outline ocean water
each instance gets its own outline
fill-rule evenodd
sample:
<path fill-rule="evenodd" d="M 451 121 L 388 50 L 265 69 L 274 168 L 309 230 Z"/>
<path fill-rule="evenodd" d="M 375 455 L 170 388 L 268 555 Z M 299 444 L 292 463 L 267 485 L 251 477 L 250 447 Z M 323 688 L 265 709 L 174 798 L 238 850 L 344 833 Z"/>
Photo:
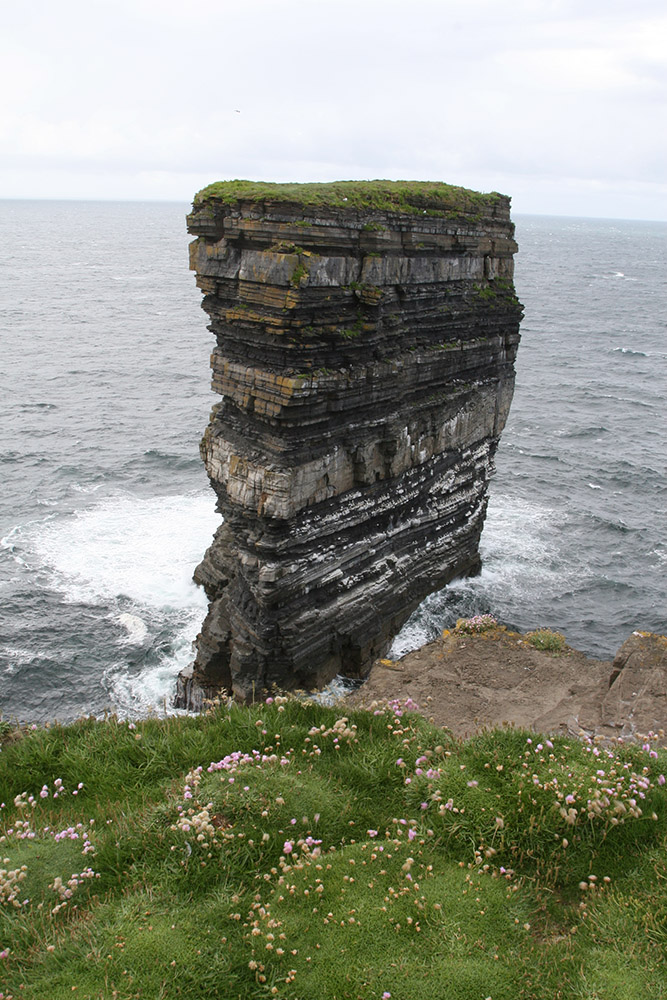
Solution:
<path fill-rule="evenodd" d="M 167 709 L 177 671 L 188 662 L 207 602 L 190 578 L 219 521 L 197 448 L 215 397 L 209 390 L 208 357 L 213 343 L 187 261 L 186 204 L 40 202 L 0 201 L 0 714 L 33 722 L 114 711 L 126 716 Z M 571 644 L 595 656 L 610 657 L 632 629 L 666 630 L 667 447 L 666 394 L 667 224 L 518 216 L 517 291 L 526 308 L 514 403 L 498 454 L 482 548 L 484 567 L 479 578 L 456 582 L 424 603 L 394 642 L 394 656 L 422 644 L 461 616 L 487 610 L 523 630 L 542 625 L 562 630 Z"/>
<path fill-rule="evenodd" d="M 397 656 L 437 636 L 440 628 L 467 614 L 487 612 L 523 631 L 544 625 L 562 631 L 571 645 L 597 658 L 610 658 L 634 629 L 667 632 L 667 281 L 667 223 L 518 216 L 515 220 L 520 251 L 516 258 L 515 285 L 525 308 L 514 401 L 497 455 L 481 549 L 484 569 L 478 578 L 452 583 L 446 590 L 427 599 L 394 643 L 393 652 Z"/>

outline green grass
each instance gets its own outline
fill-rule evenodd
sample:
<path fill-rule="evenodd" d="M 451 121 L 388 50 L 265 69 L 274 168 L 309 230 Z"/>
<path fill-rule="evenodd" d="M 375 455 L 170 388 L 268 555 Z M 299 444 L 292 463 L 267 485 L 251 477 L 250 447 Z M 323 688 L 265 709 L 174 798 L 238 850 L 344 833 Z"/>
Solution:
<path fill-rule="evenodd" d="M 279 183 L 232 180 L 213 183 L 198 192 L 194 200 L 195 207 L 211 201 L 233 204 L 243 201 L 294 204 L 306 207 L 325 207 L 341 209 L 372 210 L 431 215 L 439 217 L 452 213 L 478 216 L 480 212 L 493 212 L 494 208 L 504 202 L 506 197 L 495 192 L 485 194 L 440 182 L 374 180 L 370 181 L 340 181 L 328 183 Z"/>
<path fill-rule="evenodd" d="M 557 654 L 566 649 L 566 639 L 562 634 L 547 628 L 543 628 L 527 633 L 525 637 L 527 642 L 536 649 Z"/>
<path fill-rule="evenodd" d="M 667 754 L 654 738 L 641 746 L 560 740 L 513 729 L 488 731 L 462 743 L 396 702 L 369 712 L 351 712 L 278 697 L 268 705 L 220 707 L 208 715 L 128 723 L 89 720 L 16 735 L 5 730 L 0 763 L 0 869 L 18 874 L 0 876 L 0 992 L 1 1000 L 83 998 L 283 998 L 287 1000 L 374 1000 L 390 993 L 392 1000 L 485 1000 L 661 997 L 667 995 L 664 955 L 667 944 Z"/>

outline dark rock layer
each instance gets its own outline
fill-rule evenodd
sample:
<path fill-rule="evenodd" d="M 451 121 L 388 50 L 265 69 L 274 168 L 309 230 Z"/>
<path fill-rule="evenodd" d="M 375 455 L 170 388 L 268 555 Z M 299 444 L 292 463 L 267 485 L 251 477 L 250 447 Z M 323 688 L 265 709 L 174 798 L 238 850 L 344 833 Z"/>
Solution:
<path fill-rule="evenodd" d="M 274 685 L 284 688 L 320 686 L 337 674 L 363 676 L 423 598 L 453 578 L 479 570 L 478 542 L 484 519 L 492 460 L 511 402 L 521 309 L 513 288 L 513 227 L 509 218 L 509 199 L 498 194 L 483 196 L 442 185 L 402 185 L 400 203 L 394 204 L 397 187 L 383 182 L 379 200 L 376 185 L 326 185 L 284 186 L 273 195 L 246 183 L 240 195 L 231 182 L 202 191 L 187 222 L 192 235 L 191 260 L 217 342 L 211 358 L 213 389 L 223 397 L 213 411 L 200 448 L 224 520 L 194 577 L 206 590 L 211 605 L 197 644 L 195 667 L 180 677 L 177 703 L 194 708 L 224 690 L 246 699 Z"/>

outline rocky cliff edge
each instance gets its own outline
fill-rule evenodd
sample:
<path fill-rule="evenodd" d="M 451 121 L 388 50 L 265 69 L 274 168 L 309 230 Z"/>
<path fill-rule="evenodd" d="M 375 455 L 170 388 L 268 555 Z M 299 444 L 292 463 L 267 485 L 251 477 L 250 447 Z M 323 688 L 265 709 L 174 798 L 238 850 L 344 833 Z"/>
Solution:
<path fill-rule="evenodd" d="M 596 661 L 565 645 L 556 652 L 535 649 L 529 636 L 495 627 L 479 634 L 468 634 L 457 629 L 445 632 L 441 638 L 395 661 L 385 660 L 376 662 L 365 685 L 346 700 L 349 705 L 370 707 L 375 700 L 410 699 L 425 715 L 463 737 L 483 728 L 509 724 L 532 729 L 536 732 L 570 734 L 577 737 L 634 739 L 667 730 L 667 637 L 637 630 L 623 644 L 612 661 Z"/>

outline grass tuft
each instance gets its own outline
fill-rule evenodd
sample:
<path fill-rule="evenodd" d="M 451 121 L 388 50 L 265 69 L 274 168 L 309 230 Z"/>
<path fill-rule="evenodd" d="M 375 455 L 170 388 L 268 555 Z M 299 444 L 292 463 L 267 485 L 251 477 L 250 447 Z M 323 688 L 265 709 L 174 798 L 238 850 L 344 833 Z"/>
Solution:
<path fill-rule="evenodd" d="M 536 649 L 557 654 L 566 649 L 566 640 L 563 634 L 545 628 L 526 633 L 525 640 Z"/>

